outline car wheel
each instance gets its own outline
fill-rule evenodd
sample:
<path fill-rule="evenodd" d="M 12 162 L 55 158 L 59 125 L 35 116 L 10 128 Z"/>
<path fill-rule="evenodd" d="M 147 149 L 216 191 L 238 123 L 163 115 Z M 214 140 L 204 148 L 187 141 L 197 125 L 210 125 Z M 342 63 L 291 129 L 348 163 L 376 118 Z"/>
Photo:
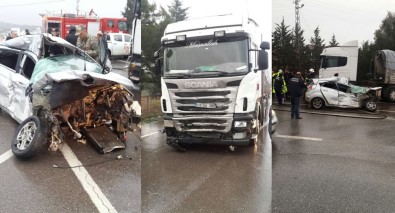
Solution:
<path fill-rule="evenodd" d="M 389 87 L 385 90 L 385 94 L 384 95 L 386 100 L 390 102 L 395 102 L 395 87 Z"/>
<path fill-rule="evenodd" d="M 377 102 L 371 98 L 367 100 L 366 100 L 364 105 L 367 111 L 371 112 L 375 112 L 377 109 Z"/>
<path fill-rule="evenodd" d="M 312 108 L 317 109 L 321 109 L 323 108 L 325 104 L 324 105 L 324 100 L 321 98 L 313 98 L 311 102 L 311 104 Z"/>
<path fill-rule="evenodd" d="M 18 126 L 14 135 L 11 147 L 13 154 L 17 157 L 21 159 L 29 159 L 33 157 L 40 151 L 45 147 L 45 142 L 46 138 L 42 133 L 39 118 L 35 116 L 31 116 L 25 120 Z"/>

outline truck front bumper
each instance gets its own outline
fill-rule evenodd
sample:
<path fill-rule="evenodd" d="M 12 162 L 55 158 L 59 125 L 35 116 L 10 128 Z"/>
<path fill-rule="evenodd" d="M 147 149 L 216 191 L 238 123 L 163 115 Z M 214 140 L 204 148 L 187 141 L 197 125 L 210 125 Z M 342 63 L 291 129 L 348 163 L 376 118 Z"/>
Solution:
<path fill-rule="evenodd" d="M 188 129 L 189 122 L 192 123 L 192 122 L 196 123 L 196 118 L 194 117 L 190 120 L 184 120 L 185 127 L 177 125 L 178 120 L 170 114 L 164 115 L 164 125 L 168 143 L 203 144 L 233 145 L 241 146 L 250 144 L 250 142 L 254 135 L 252 133 L 255 126 L 256 119 L 254 114 L 236 114 L 230 118 L 230 125 L 220 130 L 216 129 L 218 127 L 210 123 L 207 127 L 203 127 L 200 129 Z M 214 129 L 207 128 L 210 126 L 214 126 Z M 229 118 L 227 118 L 227 122 L 229 122 Z M 217 124 L 222 126 L 223 124 Z"/>

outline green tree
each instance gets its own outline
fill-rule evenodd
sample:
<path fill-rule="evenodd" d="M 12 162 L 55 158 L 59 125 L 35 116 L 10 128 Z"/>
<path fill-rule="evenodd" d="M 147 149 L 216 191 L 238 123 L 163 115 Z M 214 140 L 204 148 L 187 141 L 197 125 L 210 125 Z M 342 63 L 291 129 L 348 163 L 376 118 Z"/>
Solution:
<path fill-rule="evenodd" d="M 272 34 L 272 44 L 273 48 L 272 53 L 272 57 L 273 67 L 277 67 L 282 68 L 289 65 L 294 64 L 295 60 L 295 54 L 294 47 L 292 43 L 293 37 L 292 32 L 289 25 L 285 25 L 285 23 L 284 18 L 280 24 L 276 24 L 276 28 Z"/>
<path fill-rule="evenodd" d="M 142 78 L 142 90 L 146 91 L 152 95 L 159 94 L 160 92 L 160 75 L 155 75 L 154 65 L 155 59 L 153 56 L 155 52 L 160 49 L 161 45 L 160 41 L 165 29 L 167 25 L 175 21 L 176 19 L 171 12 L 167 12 L 163 7 L 158 8 L 155 3 L 151 4 L 146 0 L 142 0 L 142 6 L 141 10 L 142 14 L 142 43 L 143 41 L 142 50 L 142 71 L 143 69 Z M 188 16 L 186 12 L 188 8 L 182 10 L 185 15 L 184 18 Z M 180 7 L 182 6 L 180 3 Z"/>
<path fill-rule="evenodd" d="M 319 70 L 320 66 L 320 55 L 325 47 L 324 41 L 319 34 L 320 32 L 318 25 L 317 27 L 314 31 L 314 37 L 311 37 L 310 41 L 312 58 L 312 68 L 315 70 Z"/>
<path fill-rule="evenodd" d="M 169 6 L 168 7 L 169 12 L 173 22 L 183 21 L 184 20 L 188 18 L 187 13 L 188 7 L 184 8 L 183 7 L 182 2 L 179 0 L 174 0 L 172 4 Z"/>
<path fill-rule="evenodd" d="M 132 24 L 134 17 L 134 0 L 127 0 L 127 3 L 125 7 L 123 12 L 121 12 L 121 13 L 123 17 L 127 18 L 127 22 L 129 30 L 130 32 L 131 30 Z"/>
<path fill-rule="evenodd" d="M 339 43 L 336 41 L 335 34 L 333 34 L 331 40 L 329 44 L 330 47 L 335 47 L 339 46 Z"/>
<path fill-rule="evenodd" d="M 309 67 L 310 59 L 306 57 L 305 52 L 306 50 L 304 42 L 305 42 L 304 35 L 303 37 L 304 29 L 303 31 L 298 23 L 295 27 L 293 41 L 294 48 L 295 54 L 295 65 L 294 65 L 297 71 L 303 71 L 305 68 L 307 62 L 308 65 Z"/>
<path fill-rule="evenodd" d="M 375 40 L 375 44 L 378 49 L 388 49 L 395 50 L 395 15 L 390 12 L 388 12 L 387 16 L 383 19 L 379 29 L 375 31 L 374 36 L 375 34 L 374 42 Z"/>

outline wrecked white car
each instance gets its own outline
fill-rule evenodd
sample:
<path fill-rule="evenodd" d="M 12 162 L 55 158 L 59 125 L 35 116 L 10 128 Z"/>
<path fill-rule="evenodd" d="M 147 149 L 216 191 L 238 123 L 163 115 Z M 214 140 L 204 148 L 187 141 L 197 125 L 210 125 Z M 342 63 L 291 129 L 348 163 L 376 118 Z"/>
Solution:
<path fill-rule="evenodd" d="M 350 84 L 346 78 L 332 77 L 333 78 L 317 79 L 313 79 L 307 87 L 307 90 L 305 94 L 305 100 L 310 104 L 312 108 L 316 109 L 320 109 L 326 106 L 345 108 L 363 108 L 368 111 L 373 112 L 377 110 L 378 97 L 380 97 L 382 87 L 376 87 L 372 88 L 364 87 L 357 86 Z"/>
<path fill-rule="evenodd" d="M 60 38 L 41 35 L 34 35 L 15 38 L 3 43 L 0 47 L 0 76 L 2 80 L 0 84 L 0 107 L 10 114 L 20 124 L 17 128 L 11 146 L 13 152 L 17 157 L 26 159 L 32 157 L 41 150 L 48 148 L 53 151 L 57 150 L 59 146 L 70 133 L 74 135 L 74 139 L 82 142 L 89 141 L 102 153 L 106 153 L 118 148 L 125 148 L 126 132 L 132 130 L 132 124 L 140 123 L 141 108 L 138 102 L 134 100 L 132 91 L 138 91 L 137 87 L 127 78 L 115 73 L 109 73 L 110 67 L 106 65 L 99 65 L 108 63 L 104 45 L 100 45 L 100 64 L 79 49 Z"/>

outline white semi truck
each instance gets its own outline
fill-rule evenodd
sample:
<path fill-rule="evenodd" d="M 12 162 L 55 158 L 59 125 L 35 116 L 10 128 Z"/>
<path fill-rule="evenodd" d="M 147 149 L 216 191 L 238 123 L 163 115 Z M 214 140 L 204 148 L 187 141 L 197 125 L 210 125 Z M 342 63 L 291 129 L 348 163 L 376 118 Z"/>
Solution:
<path fill-rule="evenodd" d="M 270 132 L 271 108 L 271 72 L 268 68 L 268 50 L 270 46 L 268 42 L 262 42 L 262 35 L 256 22 L 246 17 L 230 15 L 219 16 L 183 21 L 167 25 L 161 40 L 161 50 L 155 53 L 157 73 L 161 73 L 161 105 L 164 116 L 164 131 L 167 136 L 167 144 L 178 149 L 182 149 L 180 145 L 186 143 L 222 144 L 231 146 L 246 145 L 253 143 L 257 137 L 260 129 L 264 127 Z M 159 53 L 163 51 L 163 58 L 159 58 Z"/>
<path fill-rule="evenodd" d="M 358 72 L 358 41 L 351 41 L 338 47 L 330 47 L 324 49 L 321 55 L 321 66 L 319 72 L 319 78 L 327 78 L 336 75 L 340 77 L 347 77 L 350 81 L 359 85 L 374 87 L 382 87 L 381 98 L 391 102 L 395 102 L 395 52 L 388 50 L 379 50 L 371 61 L 371 67 L 361 68 L 360 72 Z"/>

